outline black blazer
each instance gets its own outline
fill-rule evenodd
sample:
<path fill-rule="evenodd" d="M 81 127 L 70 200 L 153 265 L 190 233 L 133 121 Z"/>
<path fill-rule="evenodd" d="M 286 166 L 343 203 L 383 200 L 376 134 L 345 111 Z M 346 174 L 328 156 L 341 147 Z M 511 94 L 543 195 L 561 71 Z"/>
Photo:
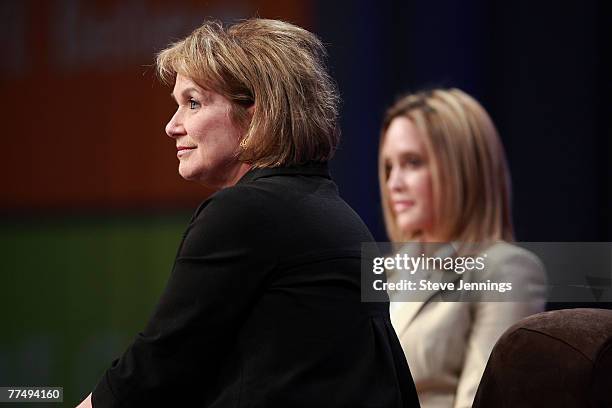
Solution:
<path fill-rule="evenodd" d="M 311 408 L 334 407 L 419 407 L 415 388 L 401 348 L 390 322 L 387 303 L 361 303 L 360 298 L 360 243 L 373 241 L 372 236 L 357 214 L 340 197 L 324 163 L 298 167 L 251 170 L 234 186 L 218 191 L 200 205 L 185 232 L 166 288 L 148 324 L 119 359 L 114 361 L 92 393 L 93 407 L 180 406 L 185 403 L 203 407 L 300 407 Z"/>

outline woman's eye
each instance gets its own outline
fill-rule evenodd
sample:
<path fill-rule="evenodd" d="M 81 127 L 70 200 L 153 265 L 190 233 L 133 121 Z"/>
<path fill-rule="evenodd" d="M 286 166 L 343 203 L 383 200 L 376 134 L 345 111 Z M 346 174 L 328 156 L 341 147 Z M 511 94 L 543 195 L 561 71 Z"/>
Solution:
<path fill-rule="evenodd" d="M 385 179 L 388 180 L 391 173 L 392 168 L 391 165 L 385 165 L 384 167 L 384 171 Z"/>
<path fill-rule="evenodd" d="M 407 164 L 412 167 L 414 168 L 418 167 L 422 164 L 422 160 L 418 158 L 411 158 L 407 160 Z"/>
<path fill-rule="evenodd" d="M 189 108 L 191 109 L 195 109 L 199 107 L 201 105 L 198 102 L 193 99 L 190 99 L 189 102 Z"/>
<path fill-rule="evenodd" d="M 420 167 L 423 165 L 423 161 L 420 157 L 416 156 L 406 156 L 408 157 L 404 157 L 401 163 L 402 167 L 405 167 L 415 169 Z"/>

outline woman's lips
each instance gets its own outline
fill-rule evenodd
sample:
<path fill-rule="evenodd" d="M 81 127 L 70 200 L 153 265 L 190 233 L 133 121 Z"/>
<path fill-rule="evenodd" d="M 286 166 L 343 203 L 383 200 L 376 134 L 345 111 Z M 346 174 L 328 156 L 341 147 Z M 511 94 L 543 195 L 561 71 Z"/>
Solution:
<path fill-rule="evenodd" d="M 397 201 L 393 201 L 393 208 L 396 213 L 399 213 L 405 211 L 414 206 L 415 203 L 414 200 L 395 200 Z"/>
<path fill-rule="evenodd" d="M 177 147 L 177 157 L 180 157 L 195 149 L 196 147 L 178 146 Z"/>

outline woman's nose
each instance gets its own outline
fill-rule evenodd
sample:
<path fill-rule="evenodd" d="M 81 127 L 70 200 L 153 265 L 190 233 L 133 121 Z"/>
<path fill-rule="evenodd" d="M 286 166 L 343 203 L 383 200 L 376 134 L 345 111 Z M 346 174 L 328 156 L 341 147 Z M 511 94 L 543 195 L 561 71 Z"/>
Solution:
<path fill-rule="evenodd" d="M 405 186 L 398 168 L 396 167 L 395 167 L 391 169 L 387 183 L 389 190 L 393 191 L 397 191 L 402 190 Z"/>
<path fill-rule="evenodd" d="M 173 138 L 177 138 L 185 133 L 184 128 L 180 121 L 178 117 L 178 111 L 170 120 L 167 124 L 165 128 L 166 133 L 169 137 Z"/>

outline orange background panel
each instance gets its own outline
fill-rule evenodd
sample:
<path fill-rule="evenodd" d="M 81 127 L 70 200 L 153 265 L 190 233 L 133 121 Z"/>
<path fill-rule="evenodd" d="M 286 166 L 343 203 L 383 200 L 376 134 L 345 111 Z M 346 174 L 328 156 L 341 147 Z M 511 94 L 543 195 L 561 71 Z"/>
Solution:
<path fill-rule="evenodd" d="M 67 1 L 49 2 L 31 1 L 15 8 L 15 20 L 24 22 L 18 31 L 25 36 L 14 43 L 24 45 L 22 62 L 9 61 L 0 67 L 4 145 L 0 170 L 2 186 L 0 210 L 25 209 L 179 207 L 192 206 L 211 193 L 202 187 L 182 180 L 177 172 L 178 164 L 174 141 L 165 135 L 164 127 L 176 108 L 169 95 L 171 90 L 157 82 L 152 65 L 155 52 L 171 42 L 184 36 L 208 16 L 228 20 L 256 15 L 268 18 L 281 18 L 309 28 L 308 2 L 285 2 L 261 1 L 193 1 L 171 2 L 114 1 L 110 2 Z"/>

